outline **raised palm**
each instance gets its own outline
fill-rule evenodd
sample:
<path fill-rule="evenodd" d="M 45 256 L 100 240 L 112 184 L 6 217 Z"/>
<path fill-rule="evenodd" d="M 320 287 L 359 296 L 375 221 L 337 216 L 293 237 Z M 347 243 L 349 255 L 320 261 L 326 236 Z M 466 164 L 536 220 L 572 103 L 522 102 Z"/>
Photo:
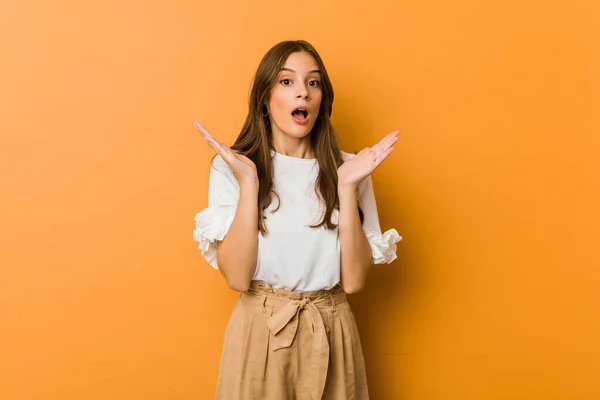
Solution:
<path fill-rule="evenodd" d="M 394 149 L 393 145 L 397 142 L 400 131 L 396 130 L 388 134 L 378 143 L 372 147 L 368 147 L 359 152 L 356 156 L 343 163 L 338 169 L 338 184 L 342 186 L 356 186 L 364 179 L 368 176 L 391 154 Z"/>
<path fill-rule="evenodd" d="M 195 122 L 194 125 L 202 135 L 205 141 L 214 149 L 217 154 L 221 156 L 234 173 L 239 182 L 249 179 L 253 181 L 257 181 L 257 171 L 254 162 L 245 156 L 235 152 L 226 144 L 218 142 L 213 136 L 202 124 Z"/>

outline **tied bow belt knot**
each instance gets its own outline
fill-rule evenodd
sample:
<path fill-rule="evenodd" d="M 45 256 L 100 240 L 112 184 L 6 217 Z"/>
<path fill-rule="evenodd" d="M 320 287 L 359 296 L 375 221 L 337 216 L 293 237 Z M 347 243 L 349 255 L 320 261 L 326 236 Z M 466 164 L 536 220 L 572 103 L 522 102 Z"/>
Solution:
<path fill-rule="evenodd" d="M 310 330 L 312 337 L 312 344 L 309 373 L 311 397 L 315 400 L 321 400 L 324 391 L 329 361 L 330 347 L 328 337 L 328 331 L 318 306 L 324 307 L 330 305 L 335 308 L 335 304 L 346 300 L 345 293 L 341 292 L 313 299 L 306 297 L 300 300 L 293 300 L 282 298 L 276 298 L 286 302 L 267 319 L 267 325 L 272 334 L 272 350 L 276 351 L 280 349 L 290 347 L 294 340 L 298 327 L 300 314 L 303 310 L 310 313 Z"/>

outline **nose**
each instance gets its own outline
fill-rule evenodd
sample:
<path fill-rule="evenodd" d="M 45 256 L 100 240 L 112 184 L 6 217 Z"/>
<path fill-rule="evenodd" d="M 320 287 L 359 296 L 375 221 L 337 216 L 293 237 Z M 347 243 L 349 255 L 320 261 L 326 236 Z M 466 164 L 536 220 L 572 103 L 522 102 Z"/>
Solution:
<path fill-rule="evenodd" d="M 301 85 L 301 86 L 298 91 L 297 96 L 298 100 L 299 99 L 301 98 L 308 99 L 309 95 L 308 91 L 305 85 Z"/>

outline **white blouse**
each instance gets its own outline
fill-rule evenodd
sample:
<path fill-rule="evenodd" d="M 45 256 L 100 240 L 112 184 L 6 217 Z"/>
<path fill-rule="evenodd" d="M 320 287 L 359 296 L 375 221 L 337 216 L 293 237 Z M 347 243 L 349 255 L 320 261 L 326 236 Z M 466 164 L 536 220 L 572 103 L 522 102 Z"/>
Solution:
<path fill-rule="evenodd" d="M 319 167 L 316 159 L 295 158 L 271 151 L 274 165 L 274 177 L 273 188 L 279 196 L 281 203 L 278 211 L 272 212 L 277 207 L 278 199 L 274 196 L 271 204 L 265 211 L 265 222 L 268 232 L 265 236 L 258 234 L 258 254 L 254 280 L 262 280 L 274 287 L 295 291 L 308 291 L 333 288 L 340 280 L 340 247 L 338 229 L 328 230 L 323 227 L 313 228 L 309 226 L 321 221 L 324 214 L 324 206 L 317 196 L 314 185 L 318 174 Z M 212 267 L 218 268 L 216 254 L 217 242 L 223 240 L 234 218 L 239 197 L 239 184 L 233 172 L 218 154 L 212 162 L 209 181 L 208 207 L 195 216 L 196 228 L 193 235 L 203 256 Z M 396 243 L 402 239 L 394 228 L 382 234 L 380 226 L 372 183 L 370 175 L 359 185 L 358 202 L 364 214 L 363 229 L 371 246 L 374 264 L 391 263 L 396 257 Z M 331 221 L 337 224 L 340 211 L 334 210 Z M 344 161 L 356 155 L 342 152 Z"/>

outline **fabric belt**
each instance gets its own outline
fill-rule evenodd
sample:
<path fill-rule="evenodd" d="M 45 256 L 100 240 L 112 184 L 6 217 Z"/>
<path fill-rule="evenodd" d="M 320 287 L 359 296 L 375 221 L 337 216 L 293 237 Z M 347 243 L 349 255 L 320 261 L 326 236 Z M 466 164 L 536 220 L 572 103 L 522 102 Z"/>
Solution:
<path fill-rule="evenodd" d="M 250 292 L 245 294 L 260 298 L 263 307 L 268 304 L 280 307 L 267 319 L 268 327 L 273 336 L 272 352 L 290 347 L 294 341 L 297 331 L 301 312 L 308 312 L 310 320 L 310 332 L 312 336 L 312 344 L 309 373 L 311 397 L 315 400 L 321 400 L 324 391 L 329 363 L 330 347 L 328 337 L 328 329 L 325 324 L 319 309 L 330 306 L 335 309 L 336 305 L 347 301 L 346 293 L 338 287 L 332 289 L 312 292 L 291 292 L 278 289 L 270 289 L 265 283 L 253 283 Z M 290 294 L 297 299 L 289 298 Z"/>

